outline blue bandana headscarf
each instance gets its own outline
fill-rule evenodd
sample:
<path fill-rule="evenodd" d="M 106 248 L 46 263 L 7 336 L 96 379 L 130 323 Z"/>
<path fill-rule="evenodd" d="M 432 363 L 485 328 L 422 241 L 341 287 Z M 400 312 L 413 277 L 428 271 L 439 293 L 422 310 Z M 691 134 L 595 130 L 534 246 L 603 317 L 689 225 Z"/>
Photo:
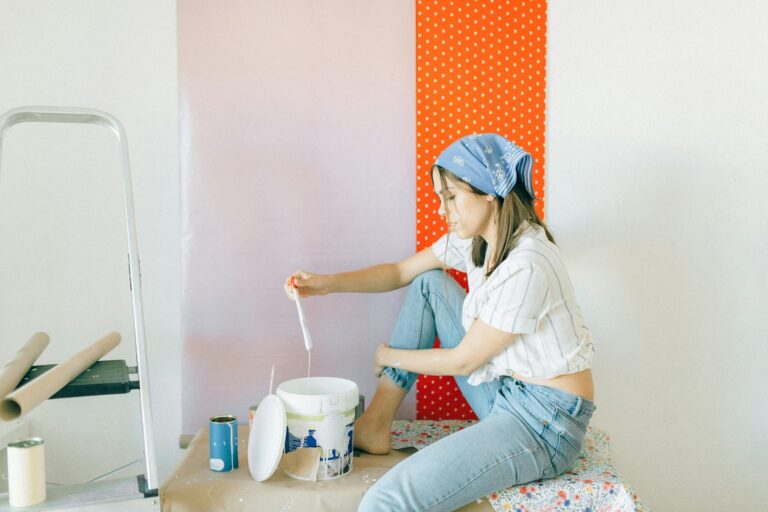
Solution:
<path fill-rule="evenodd" d="M 498 134 L 489 133 L 465 136 L 450 145 L 440 155 L 434 164 L 446 169 L 458 178 L 468 183 L 487 194 L 503 198 L 513 189 L 518 179 L 522 181 L 531 198 L 536 198 L 533 191 L 532 174 L 533 159 L 530 154 Z"/>

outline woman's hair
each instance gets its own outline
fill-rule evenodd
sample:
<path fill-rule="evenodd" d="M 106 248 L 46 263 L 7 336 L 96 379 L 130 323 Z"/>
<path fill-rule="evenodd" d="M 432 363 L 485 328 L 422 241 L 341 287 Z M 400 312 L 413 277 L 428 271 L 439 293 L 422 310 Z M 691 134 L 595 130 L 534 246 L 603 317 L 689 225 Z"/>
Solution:
<path fill-rule="evenodd" d="M 496 211 L 497 235 L 497 246 L 491 260 L 493 264 L 488 270 L 484 277 L 488 277 L 516 246 L 522 233 L 522 227 L 526 221 L 542 227 L 548 239 L 554 244 L 555 240 L 544 223 L 537 215 L 534 206 L 534 199 L 530 196 L 521 180 L 518 180 L 514 187 L 505 198 L 496 197 L 495 201 L 498 207 Z M 448 185 L 448 180 L 460 186 L 467 187 L 475 194 L 484 196 L 488 194 L 457 178 L 445 168 L 436 165 L 440 178 L 442 189 L 446 189 Z M 474 236 L 472 246 L 472 260 L 475 267 L 482 268 L 486 260 L 487 244 L 481 236 Z"/>

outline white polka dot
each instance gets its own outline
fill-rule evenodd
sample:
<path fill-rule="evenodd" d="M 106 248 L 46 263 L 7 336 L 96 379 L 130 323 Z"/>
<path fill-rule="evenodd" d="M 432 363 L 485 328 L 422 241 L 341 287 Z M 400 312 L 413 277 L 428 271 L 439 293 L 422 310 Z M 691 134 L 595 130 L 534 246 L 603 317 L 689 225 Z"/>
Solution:
<path fill-rule="evenodd" d="M 434 228 L 427 230 L 417 229 L 417 249 L 424 249 L 445 231 L 444 221 L 437 216 L 428 170 L 446 144 L 466 134 L 491 129 L 514 138 L 518 132 L 528 133 L 517 142 L 532 153 L 537 164 L 534 181 L 538 197 L 543 196 L 543 163 L 545 102 L 538 100 L 544 96 L 546 6 L 523 1 L 513 4 L 511 10 L 494 11 L 490 1 L 478 3 L 469 8 L 459 2 L 441 2 L 437 0 L 417 0 L 417 104 L 419 108 L 417 112 L 417 226 L 427 223 Z M 451 378 L 420 376 L 417 387 L 417 411 L 421 418 L 474 418 L 473 414 Z M 466 287 L 466 275 L 450 271 L 457 281 Z M 435 397 L 435 401 L 419 400 L 419 395 L 426 392 Z M 441 37 L 427 37 L 433 33 L 440 33 Z M 431 16 L 431 12 L 440 12 L 440 17 Z M 538 203 L 539 213 L 543 213 L 543 205 Z M 455 123 L 454 117 L 462 119 L 462 123 Z M 466 48 L 473 51 L 467 55 Z"/>

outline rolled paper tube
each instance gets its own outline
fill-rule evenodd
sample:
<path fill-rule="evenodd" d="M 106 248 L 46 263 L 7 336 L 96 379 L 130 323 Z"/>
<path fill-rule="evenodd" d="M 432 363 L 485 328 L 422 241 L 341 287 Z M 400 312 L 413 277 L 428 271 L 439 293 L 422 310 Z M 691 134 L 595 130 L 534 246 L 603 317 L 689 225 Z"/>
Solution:
<path fill-rule="evenodd" d="M 49 336 L 45 333 L 41 332 L 37 332 L 28 340 L 16 354 L 16 356 L 0 370 L 0 400 L 15 390 L 17 386 L 49 343 Z"/>
<path fill-rule="evenodd" d="M 0 403 L 0 419 L 8 421 L 18 418 L 52 396 L 120 343 L 121 338 L 118 332 L 112 332 L 102 338 L 64 362 L 59 364 L 5 397 Z"/>

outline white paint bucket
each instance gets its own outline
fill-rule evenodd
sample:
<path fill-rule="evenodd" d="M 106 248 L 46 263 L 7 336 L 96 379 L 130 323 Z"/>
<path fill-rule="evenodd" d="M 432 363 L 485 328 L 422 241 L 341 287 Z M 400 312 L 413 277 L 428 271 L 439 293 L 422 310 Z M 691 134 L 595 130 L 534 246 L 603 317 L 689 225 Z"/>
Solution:
<path fill-rule="evenodd" d="M 285 443 L 285 453 L 291 452 L 301 447 L 320 447 L 322 451 L 317 476 L 318 481 L 336 478 L 351 471 L 353 458 L 353 438 L 355 411 L 359 401 L 359 390 L 356 383 L 345 379 L 330 377 L 311 377 L 290 380 L 280 384 L 276 392 L 285 406 L 287 419 L 287 429 Z M 285 472 L 291 476 L 298 476 Z"/>

